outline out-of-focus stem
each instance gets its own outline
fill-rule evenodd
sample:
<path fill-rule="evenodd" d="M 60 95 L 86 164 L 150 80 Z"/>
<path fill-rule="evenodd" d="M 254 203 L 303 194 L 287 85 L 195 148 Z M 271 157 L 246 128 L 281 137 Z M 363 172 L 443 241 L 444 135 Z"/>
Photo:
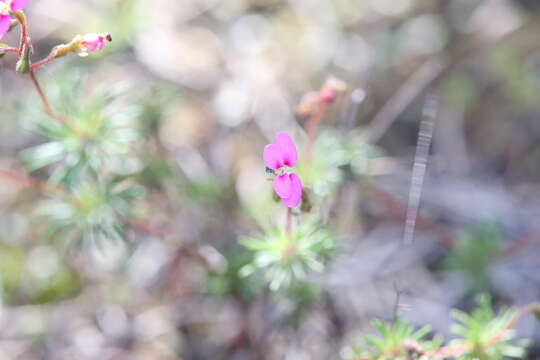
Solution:
<path fill-rule="evenodd" d="M 310 161 L 312 154 L 313 148 L 319 125 L 326 112 L 328 108 L 328 104 L 323 102 L 319 102 L 314 112 L 310 116 L 306 125 L 307 139 L 305 150 L 306 158 L 307 161 Z"/>
<path fill-rule="evenodd" d="M 292 235 L 292 210 L 291 208 L 287 208 L 286 224 L 286 228 L 285 228 L 287 236 L 290 238 Z"/>
<path fill-rule="evenodd" d="M 0 177 L 1 177 L 10 181 L 18 184 L 25 187 L 30 187 L 37 188 L 42 191 L 52 194 L 57 195 L 63 195 L 64 191 L 62 188 L 44 183 L 27 176 L 13 173 L 7 170 L 0 169 Z"/>

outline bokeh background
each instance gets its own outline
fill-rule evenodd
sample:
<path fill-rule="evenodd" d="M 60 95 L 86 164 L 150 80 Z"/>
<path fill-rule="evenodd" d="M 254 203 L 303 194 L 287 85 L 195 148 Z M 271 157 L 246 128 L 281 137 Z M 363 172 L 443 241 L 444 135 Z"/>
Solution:
<path fill-rule="evenodd" d="M 79 213 L 27 181 L 30 176 L 37 183 L 71 181 L 62 164 L 69 163 L 72 152 L 64 138 L 50 146 L 51 130 L 37 131 L 45 119 L 28 77 L 14 73 L 15 57 L 6 54 L 0 67 L 0 169 L 21 177 L 0 176 L 0 359 L 338 359 L 360 334 L 371 333 L 371 319 L 392 320 L 398 296 L 402 316 L 417 326 L 428 324 L 450 339 L 450 308 L 471 309 L 475 293 L 490 293 L 496 306 L 522 306 L 540 298 L 540 186 L 540 4 L 534 0 L 286 0 L 154 0 L 38 0 L 30 2 L 26 10 L 36 59 L 46 56 L 51 47 L 83 32 L 109 31 L 114 39 L 104 51 L 82 58 L 74 55 L 55 61 L 37 72 L 58 112 L 77 113 L 95 123 L 94 94 L 110 91 L 102 121 L 118 124 L 125 132 L 110 132 L 100 145 L 119 155 L 95 159 L 110 172 L 132 178 L 120 235 L 116 236 L 116 213 L 107 209 L 97 215 L 86 210 L 101 201 L 91 184 L 73 185 Z M 262 150 L 278 131 L 287 131 L 304 148 L 306 119 L 296 109 L 308 92 L 319 90 L 332 75 L 345 85 L 322 119 L 318 135 L 317 172 L 309 174 L 315 212 L 331 235 L 335 250 L 321 273 L 311 271 L 288 291 L 269 291 L 263 277 L 245 277 L 238 273 L 254 256 L 238 241 L 285 222 L 285 209 L 274 201 L 262 160 Z M 402 246 L 403 231 L 420 124 L 430 99 L 434 99 L 434 131 L 413 245 Z M 538 358 L 539 331 L 532 318 L 518 324 L 519 336 L 533 340 L 528 357 Z M 16 45 L 17 32 L 1 40 Z M 88 230 L 89 221 L 100 230 Z"/>

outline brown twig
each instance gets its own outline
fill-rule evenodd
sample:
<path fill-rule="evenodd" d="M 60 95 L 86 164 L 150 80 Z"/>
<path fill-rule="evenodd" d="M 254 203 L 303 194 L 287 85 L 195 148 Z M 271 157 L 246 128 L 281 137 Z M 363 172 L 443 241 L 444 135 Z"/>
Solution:
<path fill-rule="evenodd" d="M 413 74 L 377 113 L 367 128 L 366 137 L 366 141 L 370 143 L 377 143 L 386 131 L 411 102 L 427 87 L 442 74 L 444 69 L 448 66 L 448 59 L 441 57 L 437 57 L 427 61 Z"/>
<path fill-rule="evenodd" d="M 4 169 L 0 169 L 0 177 L 1 177 L 10 181 L 18 184 L 24 187 L 32 188 L 36 188 L 44 192 L 56 195 L 62 195 L 66 192 L 63 188 L 56 186 L 51 185 L 32 178 L 24 175 L 14 173 Z"/>

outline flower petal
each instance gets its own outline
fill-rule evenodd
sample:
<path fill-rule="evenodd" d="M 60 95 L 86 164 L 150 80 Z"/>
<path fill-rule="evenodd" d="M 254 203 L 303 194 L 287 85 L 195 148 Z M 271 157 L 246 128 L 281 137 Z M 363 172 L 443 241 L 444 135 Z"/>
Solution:
<path fill-rule="evenodd" d="M 97 51 L 103 49 L 103 48 L 105 44 L 105 40 L 103 36 L 95 33 L 88 33 L 83 36 L 83 41 L 82 43 L 84 47 L 85 47 L 87 51 Z"/>
<path fill-rule="evenodd" d="M 280 132 L 276 134 L 275 140 L 275 144 L 279 146 L 283 155 L 284 164 L 290 167 L 296 166 L 297 158 L 297 150 L 295 145 L 291 138 L 285 132 Z"/>
<path fill-rule="evenodd" d="M 290 196 L 286 198 L 282 198 L 282 203 L 288 207 L 292 208 L 298 205 L 301 199 L 302 195 L 302 184 L 300 178 L 294 173 L 289 174 L 289 175 L 292 185 L 291 192 Z"/>
<path fill-rule="evenodd" d="M 15 12 L 16 11 L 20 10 L 25 7 L 29 0 L 13 0 L 11 3 L 11 11 Z"/>
<path fill-rule="evenodd" d="M 281 199 L 286 198 L 287 198 L 291 196 L 292 190 L 292 182 L 290 177 L 289 174 L 283 174 L 285 175 L 278 176 L 274 179 L 273 186 L 275 191 Z"/>
<path fill-rule="evenodd" d="M 0 38 L 7 32 L 10 26 L 10 16 L 2 15 L 0 15 Z"/>
<path fill-rule="evenodd" d="M 283 157 L 282 153 L 280 149 L 276 144 L 270 144 L 265 146 L 264 150 L 263 155 L 264 162 L 267 167 L 275 170 L 283 166 Z"/>

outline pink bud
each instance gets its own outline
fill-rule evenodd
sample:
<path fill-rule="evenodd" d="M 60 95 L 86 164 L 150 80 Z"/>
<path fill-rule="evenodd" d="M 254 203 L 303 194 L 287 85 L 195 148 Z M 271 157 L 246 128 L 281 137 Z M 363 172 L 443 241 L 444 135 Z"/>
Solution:
<path fill-rule="evenodd" d="M 330 87 L 324 87 L 320 90 L 319 95 L 319 99 L 320 101 L 325 103 L 330 104 L 334 102 L 337 96 L 336 90 Z"/>
<path fill-rule="evenodd" d="M 102 49 L 105 45 L 105 40 L 112 41 L 112 38 L 109 33 L 102 34 L 92 33 L 84 34 L 81 44 L 86 51 L 98 51 Z"/>

